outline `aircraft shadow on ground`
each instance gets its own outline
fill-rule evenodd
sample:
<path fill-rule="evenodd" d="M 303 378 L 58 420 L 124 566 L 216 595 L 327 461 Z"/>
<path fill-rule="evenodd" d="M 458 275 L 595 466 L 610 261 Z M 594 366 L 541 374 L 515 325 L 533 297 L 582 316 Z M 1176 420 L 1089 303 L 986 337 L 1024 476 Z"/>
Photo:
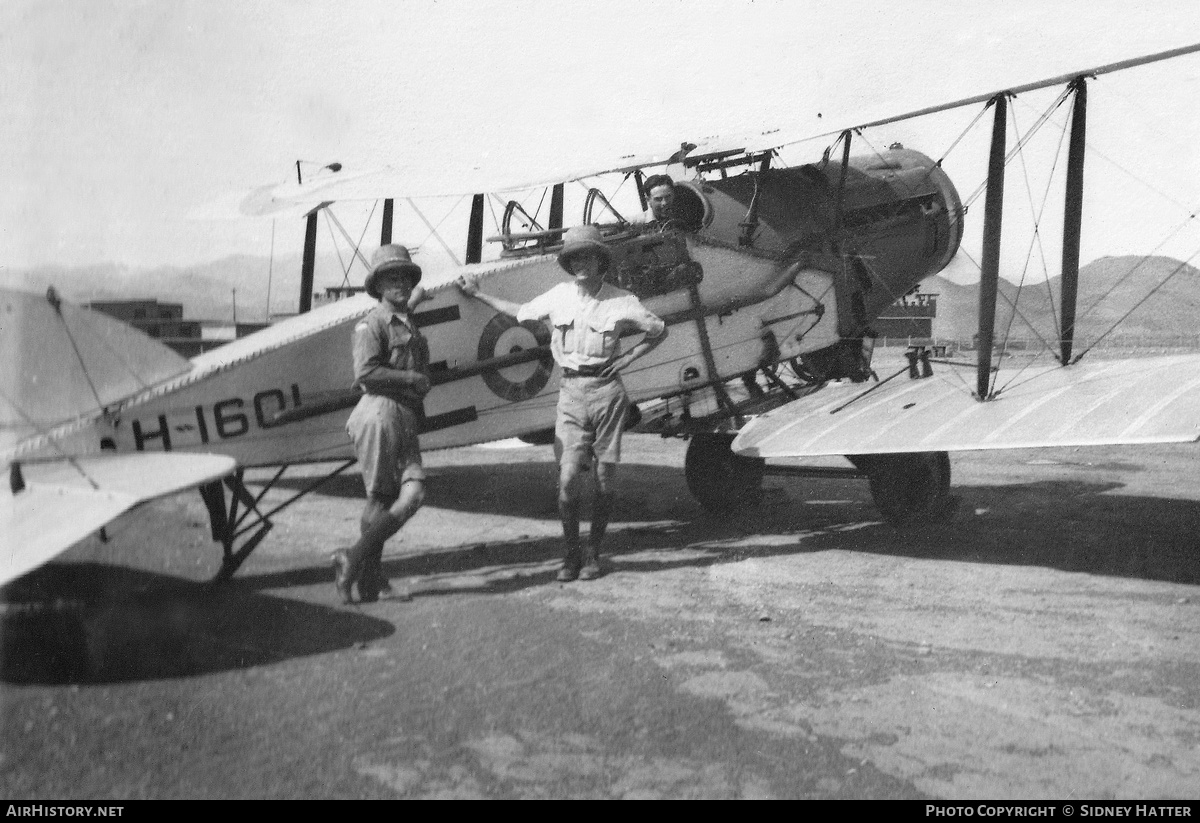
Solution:
<path fill-rule="evenodd" d="M 625 480 L 606 553 L 617 571 L 651 573 L 679 567 L 700 567 L 743 559 L 839 550 L 937 560 L 1051 568 L 1065 571 L 1200 585 L 1200 566 L 1194 549 L 1200 529 L 1200 501 L 1113 494 L 1122 484 L 1056 480 L 1011 485 L 954 487 L 959 509 L 948 523 L 898 529 L 881 522 L 863 481 L 796 481 L 767 487 L 760 504 L 726 517 L 709 514 L 689 498 L 678 470 L 636 464 L 623 468 Z M 417 578 L 417 597 L 482 591 L 501 593 L 553 582 L 561 540 L 547 538 L 472 545 L 434 553 L 387 559 L 388 575 Z M 516 511 L 496 507 L 496 499 L 483 498 L 483 511 L 552 517 L 553 488 L 533 495 L 524 483 L 511 487 Z M 256 588 L 308 584 L 329 578 L 329 571 L 308 569 L 248 577 L 243 583 Z M 471 466 L 441 475 L 446 488 L 462 489 L 461 477 L 477 477 Z M 431 494 L 432 505 L 467 503 L 472 497 L 460 491 L 458 496 Z M 511 480 L 540 470 L 517 465 L 502 475 Z M 646 484 L 659 486 L 652 497 L 646 493 Z"/>
<path fill-rule="evenodd" d="M 1200 529 L 1200 501 L 1116 494 L 1121 484 L 1054 480 L 1022 484 L 954 487 L 961 502 L 957 514 L 944 525 L 897 529 L 881 522 L 862 481 L 768 481 L 761 503 L 726 517 L 706 512 L 688 495 L 681 472 L 669 466 L 623 465 L 620 501 L 605 554 L 614 573 L 653 573 L 679 568 L 698 568 L 750 558 L 810 554 L 835 550 L 956 562 L 1035 566 L 1072 572 L 1200 585 L 1195 547 Z M 6 587 L 0 621 L 0 681 L 10 683 L 109 683 L 188 676 L 250 667 L 339 649 L 391 635 L 394 625 L 363 610 L 334 607 L 331 570 L 326 566 L 240 576 L 217 589 L 172 577 L 98 563 L 54 563 Z M 386 558 L 385 569 L 390 576 L 414 578 L 416 597 L 507 592 L 553 584 L 562 542 L 557 537 L 471 544 L 432 553 Z M 555 519 L 553 464 L 525 463 L 502 466 L 440 467 L 431 485 L 430 504 L 457 510 Z M 262 590 L 317 584 L 329 585 L 329 607 L 275 596 Z M 339 493 L 360 497 L 362 481 L 352 476 Z"/>
<path fill-rule="evenodd" d="M 211 587 L 161 575 L 95 563 L 49 564 L 5 589 L 4 610 L 0 618 L 0 681 L 8 683 L 97 684 L 180 677 L 244 668 L 331 651 L 390 635 L 395 629 L 391 623 L 360 613 L 261 594 L 238 586 Z"/>
<path fill-rule="evenodd" d="M 900 530 L 895 550 L 914 556 L 1011 565 L 1032 565 L 1065 571 L 1195 585 L 1200 583 L 1200 558 L 1196 553 L 1200 524 L 1200 501 L 1120 493 L 1121 483 L 1050 480 L 1016 485 L 960 487 L 952 491 L 961 498 L 960 511 L 947 525 L 931 530 Z"/>

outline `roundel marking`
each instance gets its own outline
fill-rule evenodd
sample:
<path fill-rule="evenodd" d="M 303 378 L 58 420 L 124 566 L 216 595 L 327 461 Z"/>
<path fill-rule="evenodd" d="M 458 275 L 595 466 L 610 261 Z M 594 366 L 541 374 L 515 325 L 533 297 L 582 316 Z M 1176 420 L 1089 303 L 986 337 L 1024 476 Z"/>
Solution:
<path fill-rule="evenodd" d="M 480 373 L 485 383 L 494 394 L 511 402 L 519 402 L 536 396 L 548 383 L 553 369 L 553 357 L 547 350 L 536 359 L 536 367 L 531 375 L 523 381 L 513 381 L 504 376 L 498 368 L 486 369 Z M 484 328 L 479 341 L 477 356 L 480 362 L 525 349 L 516 344 L 508 351 L 497 351 L 497 347 L 506 332 L 519 328 L 533 338 L 533 344 L 527 347 L 548 346 L 551 340 L 550 333 L 542 323 L 534 321 L 517 322 L 513 317 L 501 313 L 494 316 Z"/>

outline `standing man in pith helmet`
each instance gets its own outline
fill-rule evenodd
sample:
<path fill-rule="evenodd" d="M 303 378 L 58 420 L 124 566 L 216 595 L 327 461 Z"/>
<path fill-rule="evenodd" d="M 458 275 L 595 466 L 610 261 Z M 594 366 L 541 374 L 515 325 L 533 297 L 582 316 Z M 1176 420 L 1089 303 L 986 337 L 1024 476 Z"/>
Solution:
<path fill-rule="evenodd" d="M 430 389 L 427 345 L 415 323 L 410 309 L 424 297 L 419 283 L 422 272 L 403 245 L 387 244 L 375 251 L 364 290 L 380 302 L 354 328 L 353 345 L 354 385 L 364 393 L 347 422 L 365 484 L 367 500 L 361 521 L 361 537 L 353 547 L 333 553 L 336 589 L 344 602 L 352 603 L 352 587 L 357 584 L 360 600 L 368 603 L 395 594 L 380 565 L 384 543 L 423 505 L 425 476 L 418 440 L 418 427 L 423 398 Z M 398 596 L 408 600 L 407 591 Z"/>
<path fill-rule="evenodd" d="M 562 371 L 555 429 L 556 449 L 560 455 L 559 506 L 565 541 L 564 558 L 556 579 L 566 582 L 578 579 L 591 580 L 602 575 L 599 557 L 611 510 L 622 428 L 630 404 L 619 373 L 666 339 L 666 324 L 646 309 L 637 297 L 603 280 L 612 262 L 612 253 L 597 227 L 589 225 L 568 229 L 557 261 L 571 279 L 522 305 L 480 292 L 477 280 L 460 277 L 457 284 L 461 291 L 520 321 L 545 319 L 552 326 L 551 351 Z M 588 464 L 594 466 L 595 492 L 588 545 L 580 547 L 580 478 Z M 644 331 L 644 338 L 623 354 L 619 343 L 623 332 Z"/>

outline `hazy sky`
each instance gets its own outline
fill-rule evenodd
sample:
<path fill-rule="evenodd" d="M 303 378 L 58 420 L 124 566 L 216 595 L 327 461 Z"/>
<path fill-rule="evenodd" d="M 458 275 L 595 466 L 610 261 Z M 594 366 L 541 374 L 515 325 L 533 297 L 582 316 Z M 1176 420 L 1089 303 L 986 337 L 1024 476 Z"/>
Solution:
<path fill-rule="evenodd" d="M 205 223 L 187 219 L 190 210 L 225 193 L 292 178 L 295 160 L 340 161 L 348 168 L 485 159 L 535 166 L 539 160 L 600 159 L 705 135 L 779 126 L 817 131 L 1095 65 L 1200 41 L 1200 7 L 1193 0 L 1057 2 L 746 2 L 528 2 L 317 2 L 73 0 L 6 0 L 0 7 L 0 69 L 5 115 L 0 120 L 0 268 L 111 261 L 143 265 L 199 263 L 233 253 L 268 254 L 271 221 Z M 1161 227 L 1200 201 L 1200 56 L 1134 77 L 1107 97 L 1097 88 L 1089 121 L 1092 141 L 1134 173 L 1151 175 L 1153 196 L 1176 203 L 1162 218 L 1125 197 L 1141 185 L 1121 182 L 1089 158 L 1089 182 L 1110 181 L 1096 195 Z M 975 110 L 920 127 L 898 127 L 875 138 L 880 146 L 898 139 L 939 157 Z M 1127 222 L 1121 212 L 1088 211 L 1092 251 Z M 277 227 L 277 248 L 297 251 L 302 227 L 292 220 Z M 965 196 L 982 177 L 982 165 L 973 170 L 956 179 Z M 1028 125 L 1043 104 L 1032 100 L 1017 116 Z M 1118 239 L 1111 252 L 1122 253 L 1138 240 Z M 1111 102 L 1112 119 L 1096 108 L 1101 98 Z"/>

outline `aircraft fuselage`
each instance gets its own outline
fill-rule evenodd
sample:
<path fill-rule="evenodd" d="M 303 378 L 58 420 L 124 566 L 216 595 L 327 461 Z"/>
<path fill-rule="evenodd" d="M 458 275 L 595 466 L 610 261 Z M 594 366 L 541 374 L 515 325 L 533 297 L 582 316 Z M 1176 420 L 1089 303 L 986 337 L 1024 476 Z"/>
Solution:
<path fill-rule="evenodd" d="M 622 375 L 626 388 L 636 402 L 735 377 L 759 367 L 865 336 L 880 311 L 950 260 L 961 236 L 961 206 L 950 182 L 932 160 L 914 151 L 891 150 L 872 158 L 853 158 L 845 170 L 836 162 L 680 183 L 682 217 L 677 231 L 642 233 L 628 227 L 609 238 L 618 262 L 611 273 L 670 324 L 669 340 Z M 95 443 L 119 451 L 197 451 L 230 454 L 244 467 L 353 457 L 344 424 L 352 404 L 350 344 L 353 326 L 375 303 L 361 294 L 294 318 L 194 359 L 192 372 L 122 404 L 96 423 Z M 432 289 L 416 318 L 430 344 L 434 388 L 425 400 L 422 446 L 430 450 L 529 434 L 553 426 L 558 374 L 545 346 L 549 334 L 535 324 L 518 325 L 447 284 Z M 464 267 L 463 273 L 479 275 L 486 291 L 521 303 L 561 282 L 564 274 L 551 253 Z"/>

